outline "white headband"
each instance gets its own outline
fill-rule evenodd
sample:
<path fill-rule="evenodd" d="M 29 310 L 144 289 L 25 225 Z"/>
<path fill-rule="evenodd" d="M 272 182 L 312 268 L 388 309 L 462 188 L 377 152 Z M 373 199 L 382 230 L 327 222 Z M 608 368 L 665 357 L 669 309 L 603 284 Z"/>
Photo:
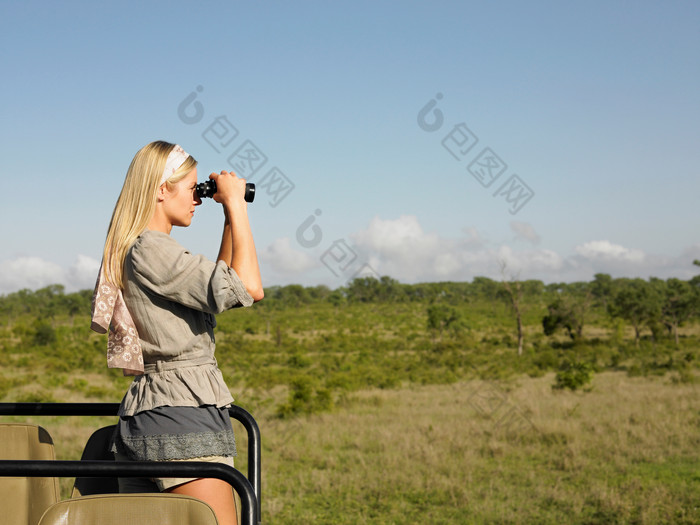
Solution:
<path fill-rule="evenodd" d="M 160 185 L 161 185 L 174 174 L 177 170 L 185 161 L 189 156 L 189 154 L 185 152 L 181 146 L 175 145 L 168 156 L 163 174 L 161 178 Z"/>

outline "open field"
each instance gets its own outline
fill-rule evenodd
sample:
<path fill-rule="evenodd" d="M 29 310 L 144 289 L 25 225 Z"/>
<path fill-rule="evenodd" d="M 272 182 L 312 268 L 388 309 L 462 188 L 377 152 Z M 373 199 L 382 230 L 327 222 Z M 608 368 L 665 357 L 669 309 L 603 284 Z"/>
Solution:
<path fill-rule="evenodd" d="M 700 396 L 696 385 L 679 385 L 662 378 L 631 378 L 617 372 L 596 375 L 590 392 L 584 394 L 551 390 L 552 375 L 503 383 L 478 380 L 445 385 L 357 392 L 334 412 L 287 422 L 292 427 L 265 432 L 263 509 L 267 520 L 276 523 L 567 523 L 700 523 Z"/>
<path fill-rule="evenodd" d="M 700 524 L 700 324 L 694 315 L 670 330 L 666 317 L 650 317 L 635 329 L 628 319 L 610 314 L 601 301 L 587 308 L 582 332 L 574 337 L 563 328 L 545 334 L 543 319 L 562 292 L 559 286 L 549 290 L 533 282 L 521 305 L 524 337 L 523 354 L 518 356 L 513 310 L 494 294 L 499 284 L 483 280 L 472 283 L 436 283 L 402 288 L 389 282 L 371 299 L 290 285 L 251 308 L 226 312 L 216 318 L 217 361 L 238 404 L 250 411 L 260 424 L 263 440 L 263 519 L 265 523 L 374 524 L 435 523 Z M 89 293 L 63 295 L 60 290 L 44 290 L 0 298 L 0 402 L 118 402 L 131 381 L 116 370 L 107 370 L 105 361 L 106 338 L 89 331 Z M 50 431 L 60 459 L 77 459 L 89 434 L 112 418 L 30 418 Z M 246 448 L 245 432 L 236 425 L 240 452 Z M 245 453 L 235 463 L 244 473 L 247 467 Z M 61 482 L 63 495 L 68 496 L 72 479 Z M 398 290 L 405 296 L 381 298 Z"/>
<path fill-rule="evenodd" d="M 505 382 L 478 380 L 386 390 L 360 390 L 349 395 L 330 412 L 281 420 L 264 407 L 256 412 L 263 436 L 263 517 L 265 523 L 378 524 L 431 523 L 435 524 L 480 523 L 602 524 L 619 523 L 700 523 L 700 394 L 697 384 L 679 384 L 666 377 L 631 377 L 623 373 L 606 372 L 596 375 L 587 393 L 552 390 L 553 374 L 535 378 L 523 377 Z M 76 459 L 90 431 L 110 418 L 62 418 L 34 418 L 54 435 L 60 459 Z M 244 432 L 236 427 L 240 451 L 246 448 Z M 245 456 L 241 454 L 236 465 L 245 472 Z"/>

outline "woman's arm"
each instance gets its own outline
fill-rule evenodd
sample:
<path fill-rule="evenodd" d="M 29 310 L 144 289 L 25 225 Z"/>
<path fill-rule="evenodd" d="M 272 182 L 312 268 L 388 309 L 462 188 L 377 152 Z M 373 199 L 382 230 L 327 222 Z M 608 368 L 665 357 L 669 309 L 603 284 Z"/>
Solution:
<path fill-rule="evenodd" d="M 259 301 L 264 297 L 264 293 L 255 245 L 247 213 L 247 203 L 244 199 L 245 186 L 246 182 L 232 173 L 222 171 L 219 175 L 213 174 L 209 176 L 217 181 L 217 192 L 214 196 L 214 200 L 221 203 L 224 209 L 225 219 L 221 243 L 217 260 L 223 261 L 229 266 L 234 269 L 254 301 Z"/>

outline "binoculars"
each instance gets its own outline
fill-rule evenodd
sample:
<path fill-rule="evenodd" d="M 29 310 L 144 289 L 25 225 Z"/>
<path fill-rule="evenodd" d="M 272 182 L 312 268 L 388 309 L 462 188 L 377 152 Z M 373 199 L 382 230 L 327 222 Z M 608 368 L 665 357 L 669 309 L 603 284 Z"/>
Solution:
<path fill-rule="evenodd" d="M 196 184 L 196 191 L 197 195 L 200 199 L 205 198 L 211 198 L 217 191 L 217 186 L 215 180 L 210 179 L 202 183 Z M 246 183 L 246 186 L 244 198 L 246 202 L 251 203 L 255 197 L 255 185 L 252 183 Z"/>

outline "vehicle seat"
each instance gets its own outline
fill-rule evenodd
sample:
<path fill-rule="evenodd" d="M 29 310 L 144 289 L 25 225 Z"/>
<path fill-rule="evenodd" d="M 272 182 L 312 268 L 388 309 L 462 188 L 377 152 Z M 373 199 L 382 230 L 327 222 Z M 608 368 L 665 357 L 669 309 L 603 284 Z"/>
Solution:
<path fill-rule="evenodd" d="M 36 525 L 45 510 L 60 499 L 59 483 L 57 478 L 44 477 L 0 477 L 0 493 L 4 494 L 3 502 L 0 508 L 2 512 L 2 523 L 6 525 Z M 53 440 L 45 429 L 36 425 L 13 423 L 0 423 L 0 460 L 56 460 Z"/>
<path fill-rule="evenodd" d="M 187 525 L 219 525 L 214 512 L 208 504 L 192 497 L 175 494 L 105 494 L 100 495 L 80 497 L 55 503 L 42 516 L 39 525 L 92 525 L 98 523 L 104 525 L 117 525 L 134 523 L 140 525 L 164 525 L 168 524 Z"/>

